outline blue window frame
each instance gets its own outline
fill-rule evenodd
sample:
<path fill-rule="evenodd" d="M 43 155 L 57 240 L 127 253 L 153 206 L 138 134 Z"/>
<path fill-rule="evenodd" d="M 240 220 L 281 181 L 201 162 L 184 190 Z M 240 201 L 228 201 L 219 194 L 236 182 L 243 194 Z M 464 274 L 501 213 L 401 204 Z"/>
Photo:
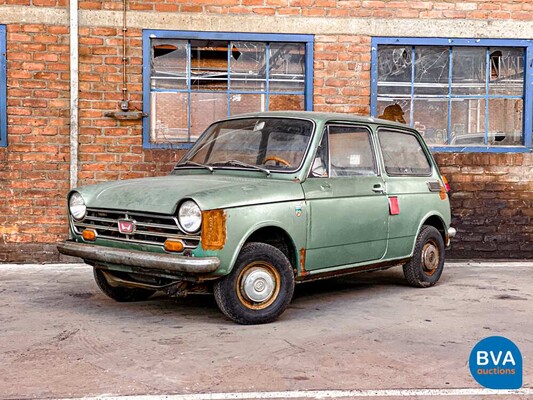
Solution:
<path fill-rule="evenodd" d="M 376 37 L 372 39 L 371 94 L 371 116 L 402 121 L 418 129 L 434 151 L 469 152 L 528 152 L 532 149 L 533 77 L 533 40 L 480 39 L 414 38 Z"/>
<path fill-rule="evenodd" d="M 143 148 L 189 148 L 203 130 L 214 120 L 241 113 L 271 110 L 312 110 L 313 88 L 313 35 L 267 34 L 149 30 L 143 30 L 143 112 L 147 115 L 143 122 Z"/>
<path fill-rule="evenodd" d="M 6 104 L 6 100 L 7 96 L 6 91 L 7 84 L 6 79 L 6 30 L 5 25 L 0 25 L 0 147 L 7 147 L 7 125 Z"/>

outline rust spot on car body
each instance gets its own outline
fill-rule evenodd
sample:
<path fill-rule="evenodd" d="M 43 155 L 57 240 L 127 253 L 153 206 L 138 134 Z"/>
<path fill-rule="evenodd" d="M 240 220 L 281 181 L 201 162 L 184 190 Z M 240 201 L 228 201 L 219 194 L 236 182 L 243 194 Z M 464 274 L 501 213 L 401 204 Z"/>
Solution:
<path fill-rule="evenodd" d="M 202 221 L 201 241 L 203 250 L 222 250 L 226 242 L 226 215 L 224 211 L 220 209 L 216 210 L 203 211 L 202 213 L 203 223 Z"/>
<path fill-rule="evenodd" d="M 300 262 L 301 272 L 301 276 L 304 276 L 308 274 L 308 273 L 305 269 L 305 262 L 306 254 L 306 250 L 305 248 L 301 248 L 299 254 L 300 252 Z"/>

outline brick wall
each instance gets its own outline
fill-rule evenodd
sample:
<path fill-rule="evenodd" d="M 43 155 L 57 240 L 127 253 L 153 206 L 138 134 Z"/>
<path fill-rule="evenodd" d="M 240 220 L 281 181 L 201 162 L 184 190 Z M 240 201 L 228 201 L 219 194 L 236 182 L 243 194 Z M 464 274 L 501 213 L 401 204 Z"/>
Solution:
<path fill-rule="evenodd" d="M 315 35 L 314 84 L 314 106 L 316 110 L 368 115 L 370 99 L 370 40 L 375 35 L 422 36 L 456 34 L 465 37 L 533 37 L 533 31 L 516 24 L 533 19 L 533 4 L 528 1 L 444 1 L 272 0 L 174 0 L 170 1 L 129 1 L 127 42 L 128 64 L 127 70 L 128 92 L 131 108 L 142 110 L 142 29 L 221 30 L 240 32 L 310 33 Z M 69 42 L 67 2 L 63 0 L 0 1 L 0 23 L 7 25 L 8 93 L 8 126 L 9 147 L 0 149 L 0 262 L 47 262 L 61 260 L 53 244 L 68 236 L 65 198 L 69 185 Z M 115 179 L 126 179 L 167 174 L 183 152 L 164 150 L 146 150 L 142 148 L 142 129 L 140 121 L 119 121 L 103 116 L 108 111 L 118 111 L 122 94 L 122 42 L 121 17 L 122 1 L 80 1 L 79 62 L 80 75 L 79 122 L 79 185 Z M 453 187 L 452 202 L 454 224 L 459 232 L 450 254 L 454 257 L 521 258 L 532 256 L 533 231 L 531 227 L 533 158 L 531 154 L 505 154 L 437 153 L 437 161 Z M 280 98 L 278 107 L 299 105 Z"/>
<path fill-rule="evenodd" d="M 529 154 L 441 153 L 435 156 L 440 167 L 441 173 L 449 179 L 452 190 L 451 197 L 453 224 L 459 232 L 452 246 L 451 256 L 458 258 L 533 258 L 533 179 L 533 155 Z"/>
<path fill-rule="evenodd" d="M 69 155 L 69 64 L 68 59 L 69 39 L 67 26 L 48 26 L 44 24 L 8 24 L 7 29 L 7 86 L 7 115 L 9 147 L 0 149 L 0 261 L 31 260 L 46 261 L 55 256 L 55 249 L 49 243 L 57 242 L 66 236 L 64 195 L 69 185 L 68 159 Z"/>

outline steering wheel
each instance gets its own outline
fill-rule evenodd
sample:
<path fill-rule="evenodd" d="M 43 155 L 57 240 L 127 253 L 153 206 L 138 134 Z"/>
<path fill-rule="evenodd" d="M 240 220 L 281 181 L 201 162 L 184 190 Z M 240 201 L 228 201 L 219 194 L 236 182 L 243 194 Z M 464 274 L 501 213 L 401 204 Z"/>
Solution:
<path fill-rule="evenodd" d="M 282 158 L 275 156 L 269 156 L 264 159 L 264 163 L 268 162 L 269 161 L 275 161 L 275 162 L 283 164 L 289 167 L 292 165 L 289 162 Z"/>

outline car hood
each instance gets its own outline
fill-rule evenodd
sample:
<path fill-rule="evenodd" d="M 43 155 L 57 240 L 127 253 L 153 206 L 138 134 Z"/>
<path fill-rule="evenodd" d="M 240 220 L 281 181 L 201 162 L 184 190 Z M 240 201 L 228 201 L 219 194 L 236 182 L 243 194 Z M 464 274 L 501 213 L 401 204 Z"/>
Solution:
<path fill-rule="evenodd" d="M 284 180 L 277 180 L 270 178 L 249 178 L 238 176 L 190 175 L 172 176 L 136 179 L 110 182 L 81 187 L 76 189 L 84 198 L 88 208 L 95 208 L 124 210 L 166 214 L 174 214 L 178 205 L 183 198 L 190 198 L 197 202 L 202 210 L 237 207 L 247 205 L 298 200 L 303 200 L 304 196 L 299 182 Z"/>

